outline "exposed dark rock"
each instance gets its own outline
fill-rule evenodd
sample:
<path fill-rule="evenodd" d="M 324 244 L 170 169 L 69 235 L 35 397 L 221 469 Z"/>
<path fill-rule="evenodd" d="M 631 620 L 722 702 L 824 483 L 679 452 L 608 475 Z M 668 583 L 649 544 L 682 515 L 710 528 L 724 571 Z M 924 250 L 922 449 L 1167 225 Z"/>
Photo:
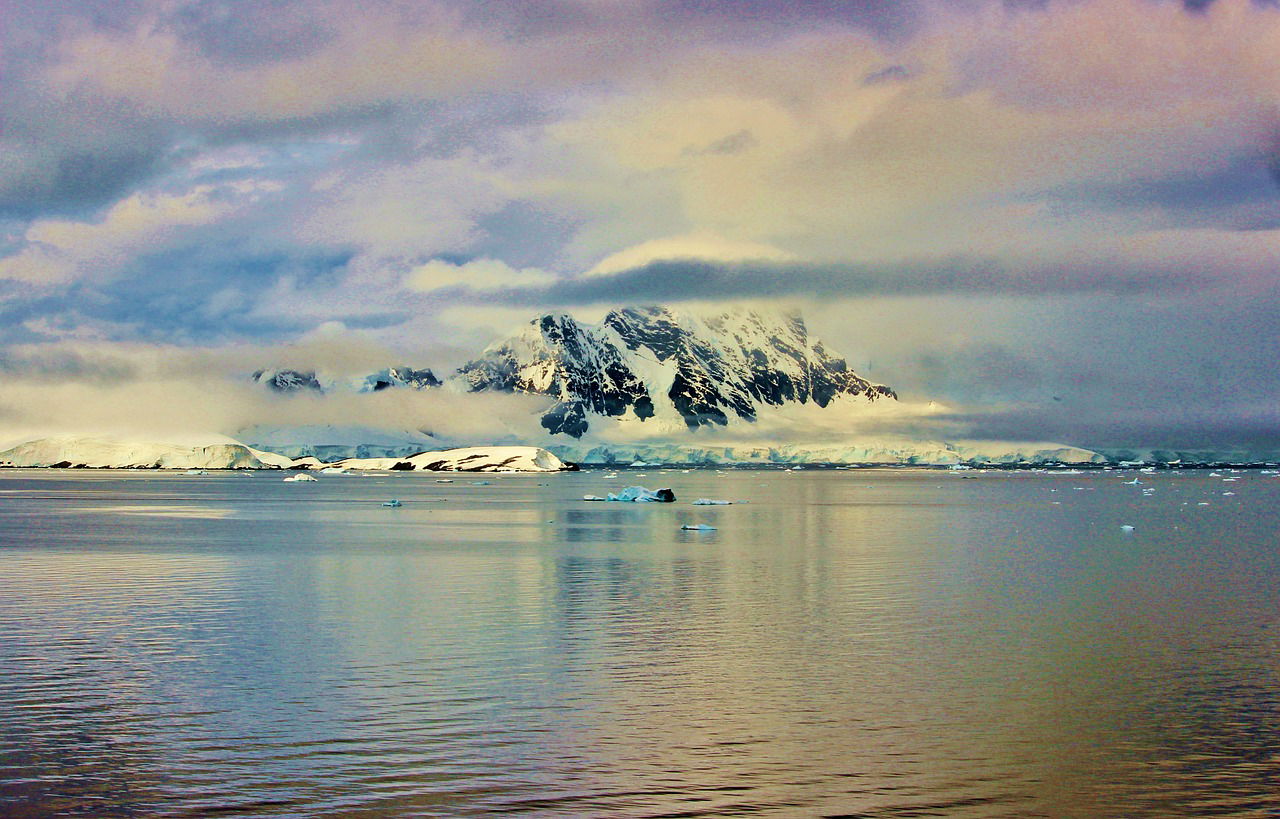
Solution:
<path fill-rule="evenodd" d="M 313 391 L 319 393 L 323 391 L 314 371 L 302 371 L 290 370 L 268 371 L 259 370 L 251 376 L 254 381 L 264 384 L 273 391 L 284 393 L 294 393 L 304 391 Z"/>
<path fill-rule="evenodd" d="M 535 320 L 520 334 L 488 349 L 482 357 L 463 366 L 457 374 L 470 390 L 516 391 L 547 395 L 560 400 L 541 418 L 544 429 L 578 438 L 589 429 L 590 415 L 620 417 L 630 410 L 641 421 L 655 416 L 656 402 L 667 399 L 691 429 L 706 425 L 726 425 L 733 418 L 754 422 L 760 406 L 813 401 L 822 408 L 841 395 L 861 396 L 869 400 L 897 398 L 890 388 L 864 380 L 810 336 L 800 316 L 767 317 L 740 310 L 700 319 L 681 318 L 661 306 L 612 310 L 599 326 L 583 324 L 564 314 L 547 315 Z M 665 396 L 653 395 L 637 368 L 647 359 L 674 370 Z"/>

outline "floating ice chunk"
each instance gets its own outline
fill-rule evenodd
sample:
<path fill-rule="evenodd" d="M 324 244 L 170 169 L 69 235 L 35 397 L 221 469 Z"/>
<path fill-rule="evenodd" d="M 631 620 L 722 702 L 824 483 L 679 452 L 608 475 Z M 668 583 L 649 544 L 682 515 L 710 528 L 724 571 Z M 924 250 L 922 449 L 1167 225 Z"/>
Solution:
<path fill-rule="evenodd" d="M 1125 524 L 1120 527 L 1122 531 L 1131 532 L 1135 530 L 1135 528 L 1133 525 Z"/>
<path fill-rule="evenodd" d="M 190 469 L 185 472 L 184 475 L 191 476 L 207 475 L 209 473 L 207 471 L 199 469 Z"/>
<path fill-rule="evenodd" d="M 607 498 L 601 496 L 588 494 L 583 496 L 583 501 L 600 501 L 602 502 L 607 500 Z"/>
<path fill-rule="evenodd" d="M 304 473 L 300 473 L 289 477 L 284 478 L 282 482 L 314 482 L 318 480 L 315 477 Z"/>
<path fill-rule="evenodd" d="M 483 481 L 473 481 L 471 485 L 478 486 L 486 486 L 491 484 L 491 482 L 482 480 Z"/>
<path fill-rule="evenodd" d="M 1228 491 L 1221 494 L 1224 496 L 1233 496 L 1236 494 L 1233 492 Z"/>
<path fill-rule="evenodd" d="M 345 468 L 341 467 L 329 467 L 322 470 L 321 474 L 336 474 L 340 475 L 349 474 Z"/>
<path fill-rule="evenodd" d="M 387 507 L 397 508 L 402 507 L 403 503 L 396 499 L 392 499 L 388 501 L 383 503 L 382 506 Z"/>
<path fill-rule="evenodd" d="M 686 524 L 681 526 L 681 530 L 694 531 L 715 531 L 716 527 L 711 526 L 704 524 Z"/>
<path fill-rule="evenodd" d="M 453 479 L 436 479 L 435 483 L 441 484 L 445 484 L 454 483 Z"/>
<path fill-rule="evenodd" d="M 650 502 L 674 502 L 676 498 L 674 492 L 668 488 L 661 488 L 654 490 L 641 486 L 630 486 L 617 493 L 610 493 L 607 497 L 608 501 L 645 503 Z"/>
<path fill-rule="evenodd" d="M 692 505 L 705 506 L 732 505 L 734 501 L 704 498 L 699 498 L 692 502 Z"/>
<path fill-rule="evenodd" d="M 1138 478 L 1136 476 L 1133 480 L 1124 482 L 1123 483 L 1127 485 L 1139 485 L 1143 482 Z"/>

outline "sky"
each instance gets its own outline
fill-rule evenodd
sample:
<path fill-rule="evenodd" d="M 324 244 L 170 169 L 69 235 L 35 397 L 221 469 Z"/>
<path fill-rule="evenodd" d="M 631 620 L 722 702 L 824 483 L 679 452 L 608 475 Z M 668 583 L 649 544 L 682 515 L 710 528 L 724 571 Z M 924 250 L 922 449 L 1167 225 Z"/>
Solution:
<path fill-rule="evenodd" d="M 614 305 L 748 302 L 803 310 L 812 329 L 862 373 L 911 399 L 944 401 L 970 436 L 1061 440 L 1072 445 L 1280 450 L 1280 281 L 1280 6 L 1255 0 L 951 0 L 894 2 L 655 0 L 251 0 L 0 0 L 0 384 L 0 423 L 44 410 L 57 388 L 150 390 L 196 373 L 233 379 L 273 363 L 404 363 L 447 371 L 533 315 L 560 310 L 591 317 Z"/>

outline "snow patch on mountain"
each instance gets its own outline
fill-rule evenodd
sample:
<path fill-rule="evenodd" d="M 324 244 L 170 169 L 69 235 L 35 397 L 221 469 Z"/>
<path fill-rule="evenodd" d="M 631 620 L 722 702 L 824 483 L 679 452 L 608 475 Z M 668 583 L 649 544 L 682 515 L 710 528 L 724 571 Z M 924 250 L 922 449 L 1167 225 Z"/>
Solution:
<path fill-rule="evenodd" d="M 765 407 L 810 404 L 825 408 L 838 397 L 855 398 L 861 405 L 897 400 L 893 389 L 869 382 L 851 370 L 845 360 L 829 353 L 798 315 L 768 315 L 743 308 L 704 314 L 680 312 L 657 306 L 613 310 L 598 324 L 586 324 L 567 314 L 548 314 L 532 321 L 513 336 L 490 346 L 479 358 L 461 367 L 453 380 L 472 392 L 491 390 L 540 394 L 558 401 L 542 418 L 542 425 L 551 433 L 579 438 L 605 421 L 649 422 L 664 433 L 754 422 Z"/>

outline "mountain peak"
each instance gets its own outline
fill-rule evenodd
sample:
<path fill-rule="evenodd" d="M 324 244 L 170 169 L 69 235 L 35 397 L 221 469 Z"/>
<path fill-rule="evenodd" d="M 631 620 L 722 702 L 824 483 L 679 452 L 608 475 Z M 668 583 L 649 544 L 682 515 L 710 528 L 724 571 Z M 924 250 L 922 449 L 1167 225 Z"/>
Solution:
<path fill-rule="evenodd" d="M 352 377 L 339 377 L 313 370 L 298 370 L 288 369 L 255 371 L 251 376 L 251 380 L 279 393 L 292 394 L 344 392 L 371 393 L 394 387 L 402 387 L 418 390 L 441 386 L 441 382 L 430 369 L 417 369 L 405 366 L 392 366 L 368 375 Z"/>
<path fill-rule="evenodd" d="M 688 428 L 754 421 L 761 406 L 813 402 L 822 408 L 841 395 L 869 401 L 897 398 L 891 388 L 870 383 L 849 369 L 845 361 L 828 353 L 819 340 L 811 338 L 799 314 L 769 314 L 743 307 L 703 314 L 674 311 L 664 306 L 652 305 L 612 309 L 599 324 L 587 324 L 560 312 L 536 318 L 516 335 L 490 346 L 480 358 L 461 367 L 456 378 L 470 391 L 496 390 L 524 392 L 550 396 L 559 401 L 541 420 L 550 432 L 582 437 L 594 419 L 630 417 L 641 422 L 659 415 L 679 418 Z"/>

